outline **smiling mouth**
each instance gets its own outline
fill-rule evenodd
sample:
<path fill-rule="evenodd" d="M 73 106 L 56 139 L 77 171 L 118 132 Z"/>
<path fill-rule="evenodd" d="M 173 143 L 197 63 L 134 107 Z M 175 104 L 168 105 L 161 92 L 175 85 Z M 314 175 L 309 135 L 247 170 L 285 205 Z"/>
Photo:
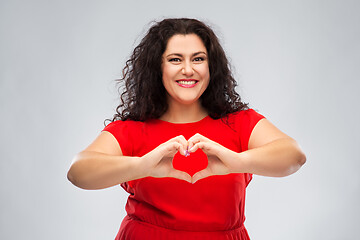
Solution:
<path fill-rule="evenodd" d="M 176 82 L 183 85 L 192 85 L 198 82 L 194 80 L 181 80 Z"/>
<path fill-rule="evenodd" d="M 198 82 L 198 80 L 190 79 L 180 79 L 182 80 L 178 80 L 176 81 L 179 86 L 184 87 L 191 87 L 195 86 Z"/>

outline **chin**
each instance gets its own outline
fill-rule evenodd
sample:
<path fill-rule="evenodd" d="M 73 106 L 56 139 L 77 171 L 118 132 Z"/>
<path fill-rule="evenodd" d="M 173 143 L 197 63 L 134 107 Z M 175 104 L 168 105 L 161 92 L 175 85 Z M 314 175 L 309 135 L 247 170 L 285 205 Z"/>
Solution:
<path fill-rule="evenodd" d="M 174 99 L 174 101 L 180 104 L 185 105 L 191 105 L 198 102 L 198 98 L 176 98 L 178 99 Z"/>

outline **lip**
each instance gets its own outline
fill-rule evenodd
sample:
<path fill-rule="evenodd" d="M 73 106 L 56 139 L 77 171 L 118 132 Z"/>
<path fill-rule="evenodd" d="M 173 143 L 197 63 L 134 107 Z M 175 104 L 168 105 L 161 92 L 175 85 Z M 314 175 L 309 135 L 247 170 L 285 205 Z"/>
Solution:
<path fill-rule="evenodd" d="M 199 81 L 195 79 L 178 79 L 180 80 L 176 80 L 176 82 L 180 87 L 187 88 L 191 88 L 195 86 L 196 86 Z M 193 84 L 185 84 L 180 82 L 196 82 Z"/>

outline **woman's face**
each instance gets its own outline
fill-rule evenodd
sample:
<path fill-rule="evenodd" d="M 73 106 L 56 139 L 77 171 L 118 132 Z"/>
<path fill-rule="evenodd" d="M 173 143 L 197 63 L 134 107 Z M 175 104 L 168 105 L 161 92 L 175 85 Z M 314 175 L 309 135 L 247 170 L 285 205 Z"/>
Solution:
<path fill-rule="evenodd" d="M 207 51 L 201 39 L 195 34 L 188 34 L 186 35 L 173 35 L 168 41 L 166 49 L 162 57 L 162 66 L 163 84 L 168 94 L 168 101 L 175 101 L 182 104 L 191 104 L 198 101 L 200 97 L 206 89 L 209 83 L 210 76 L 209 69 Z"/>

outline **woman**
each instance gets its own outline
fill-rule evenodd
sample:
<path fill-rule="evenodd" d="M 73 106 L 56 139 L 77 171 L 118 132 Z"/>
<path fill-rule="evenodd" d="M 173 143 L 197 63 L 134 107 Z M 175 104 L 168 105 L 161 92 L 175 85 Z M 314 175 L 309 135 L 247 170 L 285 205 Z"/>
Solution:
<path fill-rule="evenodd" d="M 112 121 L 86 149 L 77 154 L 68 173 L 69 180 L 76 186 L 86 189 L 101 189 L 120 184 L 130 194 L 126 206 L 127 215 L 123 221 L 116 239 L 250 239 L 244 225 L 245 220 L 244 211 L 245 189 L 254 174 L 277 177 L 286 176 L 295 172 L 305 163 L 305 156 L 295 141 L 278 129 L 262 116 L 242 103 L 240 97 L 235 91 L 236 82 L 232 77 L 225 54 L 212 30 L 200 21 L 193 19 L 165 19 L 151 27 L 147 34 L 135 49 L 124 70 L 122 79 L 125 83 L 125 91 L 120 95 L 122 100 Z"/>

